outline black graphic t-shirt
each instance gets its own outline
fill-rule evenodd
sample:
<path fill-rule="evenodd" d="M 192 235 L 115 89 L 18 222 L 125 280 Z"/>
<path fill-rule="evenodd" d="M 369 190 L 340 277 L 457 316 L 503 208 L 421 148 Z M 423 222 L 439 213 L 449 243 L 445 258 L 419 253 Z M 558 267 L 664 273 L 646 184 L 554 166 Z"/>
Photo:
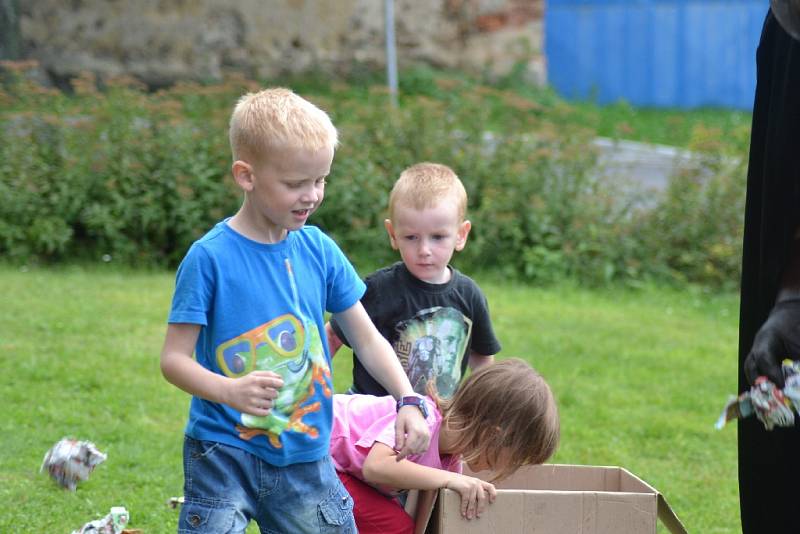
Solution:
<path fill-rule="evenodd" d="M 425 394 L 428 381 L 435 380 L 437 391 L 444 399 L 452 396 L 465 373 L 470 351 L 485 355 L 495 355 L 502 348 L 494 333 L 485 296 L 473 280 L 450 266 L 452 278 L 445 284 L 430 284 L 415 278 L 401 261 L 390 266 L 376 271 L 365 279 L 367 290 L 361 301 L 377 328 L 393 347 L 416 392 Z M 358 393 L 377 395 L 388 395 L 386 391 L 366 370 L 356 355 L 353 365 L 353 390 Z M 336 321 L 330 320 L 333 330 L 345 344 L 349 344 Z"/>

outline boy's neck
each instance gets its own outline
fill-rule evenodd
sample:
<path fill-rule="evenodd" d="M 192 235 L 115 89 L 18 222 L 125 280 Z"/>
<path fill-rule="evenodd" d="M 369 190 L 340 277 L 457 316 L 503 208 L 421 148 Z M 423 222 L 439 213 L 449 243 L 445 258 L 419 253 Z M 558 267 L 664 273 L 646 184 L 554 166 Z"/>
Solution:
<path fill-rule="evenodd" d="M 254 241 L 265 244 L 273 244 L 278 243 L 286 239 L 288 232 L 285 228 L 278 228 L 265 224 L 256 217 L 251 214 L 248 208 L 248 203 L 245 201 L 237 213 L 229 219 L 227 224 L 234 230 L 245 237 Z"/>
<path fill-rule="evenodd" d="M 428 280 L 422 279 L 414 275 L 410 268 L 404 264 L 407 271 L 410 276 L 422 282 L 433 285 L 442 285 L 448 283 L 452 278 L 452 271 L 449 265 L 447 265 L 441 274 L 433 280 Z"/>

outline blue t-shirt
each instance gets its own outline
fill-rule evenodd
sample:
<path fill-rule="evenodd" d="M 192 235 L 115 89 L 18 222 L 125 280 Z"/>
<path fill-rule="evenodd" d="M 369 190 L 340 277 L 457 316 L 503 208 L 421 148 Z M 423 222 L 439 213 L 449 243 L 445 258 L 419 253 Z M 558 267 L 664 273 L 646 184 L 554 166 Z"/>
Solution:
<path fill-rule="evenodd" d="M 228 227 L 227 220 L 221 222 L 192 245 L 178 269 L 169 322 L 202 325 L 195 352 L 198 363 L 211 371 L 231 377 L 242 376 L 254 370 L 271 370 L 282 375 L 284 383 L 270 415 L 263 418 L 241 413 L 228 406 L 192 397 L 186 432 L 190 437 L 223 443 L 243 449 L 276 466 L 317 460 L 328 454 L 333 392 L 327 341 L 324 336 L 324 311 L 341 312 L 358 302 L 365 290 L 364 284 L 335 242 L 314 226 L 307 226 L 292 232 L 279 244 L 263 244 L 250 240 Z"/>

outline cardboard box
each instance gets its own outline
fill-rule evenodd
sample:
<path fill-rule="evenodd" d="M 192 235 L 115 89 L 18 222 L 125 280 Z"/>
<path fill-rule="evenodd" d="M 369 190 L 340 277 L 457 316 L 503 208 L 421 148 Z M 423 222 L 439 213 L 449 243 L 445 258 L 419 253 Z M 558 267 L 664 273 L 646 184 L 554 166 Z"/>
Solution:
<path fill-rule="evenodd" d="M 497 499 L 479 518 L 468 521 L 462 518 L 460 512 L 460 495 L 452 490 L 440 489 L 434 504 L 428 503 L 417 511 L 423 516 L 431 514 L 425 532 L 431 534 L 515 533 L 556 534 L 656 534 L 658 519 L 672 534 L 686 534 L 686 530 L 664 498 L 656 489 L 621 467 L 610 467 L 548 464 L 523 468 L 507 479 L 496 484 L 498 491 Z M 488 476 L 488 472 L 474 474 L 465 472 L 481 478 Z"/>

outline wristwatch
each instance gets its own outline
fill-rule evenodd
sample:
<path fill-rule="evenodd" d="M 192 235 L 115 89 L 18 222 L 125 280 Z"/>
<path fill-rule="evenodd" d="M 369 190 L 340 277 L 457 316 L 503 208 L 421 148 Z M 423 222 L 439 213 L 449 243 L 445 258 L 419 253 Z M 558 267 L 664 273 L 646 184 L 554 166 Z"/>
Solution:
<path fill-rule="evenodd" d="M 410 396 L 406 396 L 397 401 L 397 411 L 399 412 L 400 408 L 407 405 L 411 405 L 415 406 L 419 408 L 424 418 L 427 419 L 428 415 L 427 403 L 424 397 L 420 395 L 414 395 Z"/>

